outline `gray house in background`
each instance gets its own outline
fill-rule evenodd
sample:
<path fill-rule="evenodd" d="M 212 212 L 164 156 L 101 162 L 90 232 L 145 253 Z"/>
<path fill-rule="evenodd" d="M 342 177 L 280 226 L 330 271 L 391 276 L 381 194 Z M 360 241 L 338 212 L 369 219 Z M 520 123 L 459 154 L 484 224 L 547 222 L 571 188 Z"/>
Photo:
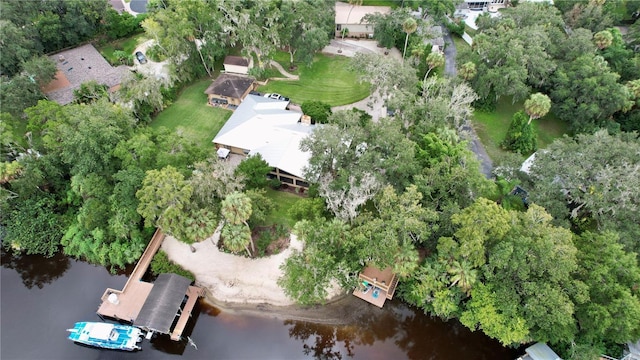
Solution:
<path fill-rule="evenodd" d="M 42 89 L 49 100 L 55 101 L 62 105 L 65 105 L 73 101 L 73 91 L 79 88 L 81 84 L 93 80 L 108 87 L 109 92 L 117 91 L 124 77 L 130 70 L 125 66 L 112 67 L 102 55 L 90 44 L 86 44 L 78 47 L 60 52 L 48 57 L 55 62 L 58 70 L 53 80 Z"/>

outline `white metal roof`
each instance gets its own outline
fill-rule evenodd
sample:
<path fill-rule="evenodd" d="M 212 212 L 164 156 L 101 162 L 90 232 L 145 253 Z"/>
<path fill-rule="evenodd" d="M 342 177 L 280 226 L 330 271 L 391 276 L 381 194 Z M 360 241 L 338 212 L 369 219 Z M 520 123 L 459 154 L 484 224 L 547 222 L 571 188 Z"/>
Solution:
<path fill-rule="evenodd" d="M 294 111 L 286 110 L 287 102 L 270 99 L 254 95 L 248 95 L 212 141 L 217 144 L 249 150 L 249 155 L 259 153 L 269 165 L 299 177 L 303 178 L 303 168 L 308 165 L 310 153 L 301 151 L 299 147 L 300 141 L 308 136 L 314 129 L 315 125 L 304 125 L 298 122 L 303 114 Z"/>

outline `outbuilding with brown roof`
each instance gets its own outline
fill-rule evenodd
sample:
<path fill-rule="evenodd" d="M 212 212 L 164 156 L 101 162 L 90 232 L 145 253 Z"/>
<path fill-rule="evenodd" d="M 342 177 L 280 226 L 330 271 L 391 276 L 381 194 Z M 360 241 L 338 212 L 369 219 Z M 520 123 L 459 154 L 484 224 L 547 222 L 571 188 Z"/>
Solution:
<path fill-rule="evenodd" d="M 228 74 L 222 74 L 203 92 L 208 95 L 208 105 L 214 106 L 231 104 L 232 105 L 239 105 L 242 101 L 254 88 L 254 78 Z"/>

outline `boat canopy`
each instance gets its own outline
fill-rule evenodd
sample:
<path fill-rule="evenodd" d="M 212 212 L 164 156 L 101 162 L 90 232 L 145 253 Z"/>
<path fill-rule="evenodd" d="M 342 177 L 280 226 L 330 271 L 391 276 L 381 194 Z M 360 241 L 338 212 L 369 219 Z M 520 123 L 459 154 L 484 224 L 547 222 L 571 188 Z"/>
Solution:
<path fill-rule="evenodd" d="M 169 334 L 171 331 L 171 326 L 181 308 L 182 304 L 192 280 L 176 274 L 160 274 L 154 283 L 153 287 L 140 311 L 139 315 L 134 322 L 134 325 L 145 329 L 164 334 Z"/>

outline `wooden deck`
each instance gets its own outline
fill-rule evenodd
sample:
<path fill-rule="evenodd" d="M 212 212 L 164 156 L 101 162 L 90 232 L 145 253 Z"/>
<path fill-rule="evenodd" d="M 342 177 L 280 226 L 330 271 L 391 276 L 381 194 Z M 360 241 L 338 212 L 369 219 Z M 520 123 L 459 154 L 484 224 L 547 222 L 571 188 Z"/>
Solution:
<path fill-rule="evenodd" d="M 359 275 L 359 277 L 362 281 L 362 286 L 359 286 L 354 290 L 353 295 L 382 308 L 386 300 L 391 300 L 395 292 L 398 281 L 397 275 L 393 274 L 391 268 L 389 267 L 383 270 L 367 265 Z M 369 284 L 371 287 L 367 292 L 366 288 Z M 374 292 L 378 294 L 374 298 Z"/>
<path fill-rule="evenodd" d="M 191 313 L 199 297 L 204 296 L 204 290 L 198 287 L 190 286 L 187 293 L 188 299 L 182 311 L 179 319 L 171 334 L 171 339 L 175 341 L 179 341 L 186 325 L 191 316 Z"/>
<path fill-rule="evenodd" d="M 150 264 L 153 257 L 160 247 L 165 236 L 160 230 L 156 230 L 152 238 L 140 259 L 122 290 L 106 289 L 101 298 L 102 302 L 97 312 L 100 316 L 104 316 L 129 322 L 133 322 L 137 317 L 154 284 L 141 281 Z M 117 303 L 112 303 L 109 299 L 110 294 L 115 294 L 118 300 Z"/>

